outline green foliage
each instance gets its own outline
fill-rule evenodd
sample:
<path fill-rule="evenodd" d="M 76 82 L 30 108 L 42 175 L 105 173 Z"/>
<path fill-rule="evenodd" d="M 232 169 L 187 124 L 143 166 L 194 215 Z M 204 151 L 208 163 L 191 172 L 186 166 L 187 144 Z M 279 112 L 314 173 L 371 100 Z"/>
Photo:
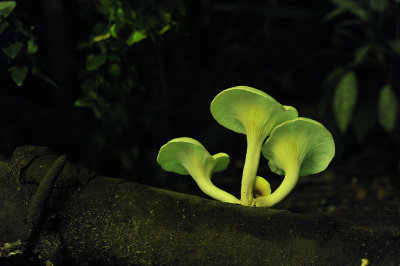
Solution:
<path fill-rule="evenodd" d="M 90 15 L 94 19 L 86 26 L 92 29 L 87 41 L 80 43 L 79 48 L 87 53 L 84 77 L 81 85 L 82 93 L 80 97 L 74 104 L 79 107 L 90 107 L 97 118 L 104 118 L 106 113 L 115 119 L 122 116 L 111 113 L 116 110 L 125 110 L 132 104 L 136 105 L 145 89 L 135 83 L 137 65 L 131 59 L 136 50 L 135 46 L 146 40 L 155 42 L 163 34 L 178 26 L 177 18 L 185 14 L 182 0 L 173 0 L 158 2 L 153 0 L 149 1 L 133 1 L 129 2 L 120 0 L 113 1 L 109 0 L 86 0 L 81 2 L 82 10 L 87 11 L 82 16 Z M 116 106 L 120 108 L 110 108 Z"/>
<path fill-rule="evenodd" d="M 333 101 L 333 109 L 336 120 L 341 131 L 345 132 L 347 129 L 352 116 L 357 98 L 358 88 L 356 77 L 353 72 L 349 72 L 344 75 L 341 79 L 336 88 Z"/>
<path fill-rule="evenodd" d="M 86 70 L 91 71 L 98 69 L 101 66 L 106 62 L 107 56 L 103 54 L 97 55 L 91 54 L 89 55 L 88 56 L 86 62 Z"/>
<path fill-rule="evenodd" d="M 127 45 L 130 46 L 135 43 L 139 42 L 144 39 L 147 38 L 146 32 L 142 30 L 140 31 L 135 31 L 130 35 L 126 41 Z"/>
<path fill-rule="evenodd" d="M 378 102 L 378 107 L 379 121 L 383 128 L 389 132 L 393 130 L 397 117 L 397 99 L 395 94 L 389 85 L 386 85 L 380 90 Z"/>
<path fill-rule="evenodd" d="M 343 50 L 354 47 L 350 58 L 344 53 L 344 62 L 348 61 L 340 67 L 333 69 L 324 82 L 322 87 L 334 89 L 333 110 L 339 129 L 344 133 L 352 121 L 358 137 L 363 138 L 376 121 L 370 116 L 368 120 L 360 113 L 371 114 L 375 113 L 381 126 L 388 132 L 392 132 L 396 126 L 395 121 L 397 117 L 397 99 L 395 91 L 392 87 L 400 83 L 398 72 L 400 49 L 400 7 L 398 1 L 392 0 L 331 0 L 335 7 L 324 17 L 324 21 L 335 26 L 332 35 L 332 43 L 336 49 Z M 373 72 L 377 82 L 363 84 L 364 80 L 358 80 L 354 73 L 360 73 L 356 76 L 368 76 L 365 71 Z M 367 101 L 356 103 L 357 94 L 361 98 L 374 97 L 374 104 Z M 354 74 L 346 73 L 345 69 L 351 69 Z M 358 84 L 363 87 L 358 93 Z M 382 84 L 386 84 L 382 90 Z"/>
<path fill-rule="evenodd" d="M 0 2 L 0 20 L 1 22 L 2 18 L 6 18 L 14 9 L 16 6 L 16 2 L 14 1 L 4 1 Z"/>
<path fill-rule="evenodd" d="M 15 1 L 2 1 L 0 4 L 0 45 L 2 53 L 0 56 L 2 63 L 1 67 L 5 67 L 8 71 L 12 79 L 17 86 L 22 86 L 29 72 L 39 77 L 53 85 L 56 86 L 50 78 L 41 73 L 40 68 L 35 55 L 39 48 L 36 41 L 36 37 L 31 30 L 26 28 L 23 24 L 21 20 L 19 20 L 14 10 L 17 6 Z"/>
<path fill-rule="evenodd" d="M 11 76 L 14 81 L 17 85 L 18 86 L 22 86 L 25 79 L 27 75 L 28 71 L 28 67 L 25 65 L 23 66 L 14 66 L 9 68 L 10 73 L 11 71 Z"/>
<path fill-rule="evenodd" d="M 3 53 L 7 55 L 10 59 L 15 59 L 22 49 L 23 48 L 23 44 L 20 42 L 15 42 L 6 47 L 2 48 Z"/>

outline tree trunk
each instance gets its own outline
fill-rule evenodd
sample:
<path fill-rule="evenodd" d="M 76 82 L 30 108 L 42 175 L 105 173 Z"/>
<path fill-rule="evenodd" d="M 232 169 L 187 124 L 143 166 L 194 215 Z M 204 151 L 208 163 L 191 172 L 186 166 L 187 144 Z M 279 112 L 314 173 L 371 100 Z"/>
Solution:
<path fill-rule="evenodd" d="M 234 265 L 359 265 L 364 258 L 372 264 L 398 265 L 400 261 L 400 218 L 394 216 L 380 217 L 326 216 L 315 214 L 298 214 L 280 210 L 240 206 L 154 188 L 120 179 L 101 176 L 81 168 L 66 160 L 64 156 L 57 156 L 44 147 L 24 146 L 16 149 L 9 162 L 0 162 L 0 264 L 11 265 L 22 263 L 56 265 Z"/>

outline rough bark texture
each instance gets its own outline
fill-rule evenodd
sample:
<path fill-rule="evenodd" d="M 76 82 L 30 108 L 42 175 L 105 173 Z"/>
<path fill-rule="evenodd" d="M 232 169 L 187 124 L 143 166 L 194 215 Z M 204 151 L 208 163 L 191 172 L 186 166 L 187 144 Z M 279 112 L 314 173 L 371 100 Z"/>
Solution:
<path fill-rule="evenodd" d="M 63 157 L 52 154 L 46 147 L 25 146 L 17 148 L 9 162 L 0 162 L 0 264 L 31 263 L 66 265 L 232 265 L 361 265 L 361 259 L 368 259 L 371 265 L 400 265 L 400 217 L 382 217 L 328 216 L 291 213 L 279 210 L 238 206 L 155 188 L 119 179 L 96 175 L 67 161 Z"/>

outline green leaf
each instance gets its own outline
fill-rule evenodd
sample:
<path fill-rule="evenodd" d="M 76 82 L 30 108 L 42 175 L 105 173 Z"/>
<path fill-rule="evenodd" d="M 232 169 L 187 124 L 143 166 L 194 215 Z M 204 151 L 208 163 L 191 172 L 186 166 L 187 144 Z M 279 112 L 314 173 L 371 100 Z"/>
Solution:
<path fill-rule="evenodd" d="M 128 46 L 130 46 L 135 43 L 139 42 L 144 39 L 148 37 L 147 36 L 144 30 L 139 30 L 141 31 L 134 31 L 128 38 L 126 42 Z"/>
<path fill-rule="evenodd" d="M 16 42 L 6 47 L 2 48 L 3 53 L 5 53 L 10 59 L 14 59 L 18 55 L 21 50 L 23 46 L 24 45 L 20 42 Z"/>
<path fill-rule="evenodd" d="M 339 82 L 335 89 L 334 97 L 333 102 L 333 110 L 339 129 L 344 133 L 347 129 L 353 113 L 357 97 L 358 90 L 358 86 L 356 78 L 354 72 L 347 72 L 342 78 Z"/>
<path fill-rule="evenodd" d="M 385 130 L 389 132 L 392 131 L 395 125 L 396 120 L 397 116 L 397 99 L 395 94 L 391 88 L 390 85 L 385 85 L 381 90 L 379 95 L 378 104 L 378 120 Z"/>
<path fill-rule="evenodd" d="M 326 22 L 343 13 L 347 12 L 351 13 L 363 21 L 369 20 L 370 16 L 369 12 L 360 5 L 359 1 L 345 0 L 332 0 L 330 1 L 338 7 L 329 13 L 323 18 L 323 22 Z"/>
<path fill-rule="evenodd" d="M 160 35 L 162 35 L 170 29 L 170 25 L 167 25 L 163 27 L 158 33 Z"/>
<path fill-rule="evenodd" d="M 9 25 L 10 24 L 6 21 L 0 24 L 0 35 Z"/>
<path fill-rule="evenodd" d="M 117 39 L 118 39 L 117 26 L 117 24 L 113 24 L 110 28 L 110 32 L 111 36 Z"/>
<path fill-rule="evenodd" d="M 8 16 L 13 10 L 16 6 L 16 2 L 14 1 L 1 1 L 0 4 L 0 17 L 4 17 L 4 18 Z"/>
<path fill-rule="evenodd" d="M 110 38 L 111 35 L 110 32 L 107 32 L 107 33 L 99 35 L 94 36 L 93 39 L 94 42 L 99 42 L 107 39 Z"/>
<path fill-rule="evenodd" d="M 83 94 L 88 95 L 89 95 L 90 93 L 91 97 L 97 98 L 97 88 L 104 82 L 104 78 L 100 75 L 96 75 L 95 77 L 88 78 L 83 81 L 81 85 L 82 90 Z"/>
<path fill-rule="evenodd" d="M 28 71 L 28 66 L 24 65 L 25 66 L 14 66 L 8 69 L 9 72 L 11 72 L 11 76 L 14 81 L 17 85 L 18 86 L 22 86 L 25 79 L 27 75 Z"/>
<path fill-rule="evenodd" d="M 33 54 L 37 52 L 38 48 L 38 47 L 33 39 L 30 39 L 28 42 L 27 51 L 29 54 Z"/>
<path fill-rule="evenodd" d="M 326 23 L 327 22 L 340 15 L 346 12 L 346 10 L 341 8 L 336 8 L 323 17 L 322 22 Z"/>
<path fill-rule="evenodd" d="M 372 10 L 375 11 L 379 13 L 383 13 L 385 10 L 387 6 L 387 0 L 369 0 L 369 5 Z"/>
<path fill-rule="evenodd" d="M 111 105 L 104 97 L 100 96 L 97 100 L 97 102 L 98 106 L 103 107 L 110 107 Z"/>
<path fill-rule="evenodd" d="M 34 38 L 34 36 L 31 31 L 27 30 L 26 31 L 23 25 L 22 21 L 21 21 L 18 19 L 13 19 L 13 21 L 16 31 L 21 33 L 27 37 L 28 38 Z"/>
<path fill-rule="evenodd" d="M 363 62 L 365 58 L 370 50 L 371 46 L 367 44 L 359 48 L 355 53 L 354 60 L 354 64 L 357 65 Z"/>
<path fill-rule="evenodd" d="M 103 109 L 98 106 L 94 105 L 92 105 L 92 110 L 96 118 L 99 119 L 102 117 L 103 113 Z"/>
<path fill-rule="evenodd" d="M 119 64 L 115 63 L 114 63 L 111 65 L 110 66 L 108 70 L 111 75 L 116 76 L 120 76 L 121 72 Z"/>
<path fill-rule="evenodd" d="M 389 40 L 389 43 L 395 53 L 397 53 L 397 55 L 400 55 L 400 39 L 395 39 L 397 40 Z"/>
<path fill-rule="evenodd" d="M 53 80 L 48 76 L 47 76 L 41 72 L 40 68 L 36 65 L 33 65 L 31 69 L 31 74 L 36 76 L 38 77 L 52 86 L 57 89 L 61 89 L 60 88 L 54 80 Z"/>
<path fill-rule="evenodd" d="M 122 8 L 120 7 L 116 10 L 115 14 L 115 18 L 119 20 L 123 20 L 124 18 L 124 12 Z"/>
<path fill-rule="evenodd" d="M 90 54 L 92 55 L 88 55 L 86 62 L 86 69 L 89 71 L 95 70 L 101 66 L 106 62 L 107 56 L 103 54 L 99 55 L 98 55 Z"/>
<path fill-rule="evenodd" d="M 338 82 L 345 72 L 343 68 L 335 68 L 325 77 L 322 83 L 322 87 L 325 88 L 333 88 Z"/>
<path fill-rule="evenodd" d="M 93 106 L 95 102 L 94 101 L 93 99 L 87 98 L 81 98 L 77 100 L 74 103 L 75 106 L 78 107 L 89 107 Z"/>

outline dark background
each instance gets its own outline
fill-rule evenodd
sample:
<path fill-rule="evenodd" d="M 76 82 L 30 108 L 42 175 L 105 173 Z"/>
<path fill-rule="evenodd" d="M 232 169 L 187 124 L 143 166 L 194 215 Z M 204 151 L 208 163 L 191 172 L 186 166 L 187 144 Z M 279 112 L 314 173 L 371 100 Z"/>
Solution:
<path fill-rule="evenodd" d="M 101 68 L 91 72 L 85 68 L 87 54 L 99 52 L 98 43 L 83 49 L 78 47 L 91 38 L 95 23 L 106 19 L 98 13 L 97 4 L 105 1 L 48 0 L 44 1 L 18 1 L 12 16 L 19 18 L 34 34 L 39 48 L 34 63 L 57 87 L 29 72 L 22 86 L 16 86 L 7 70 L 12 63 L 4 54 L 0 55 L 1 78 L 0 101 L 0 153 L 7 159 L 17 146 L 28 144 L 49 146 L 54 152 L 67 155 L 68 159 L 102 174 L 173 190 L 202 195 L 191 178 L 165 172 L 157 165 L 156 158 L 159 148 L 172 138 L 185 136 L 195 138 L 203 144 L 211 154 L 224 151 L 232 157 L 228 171 L 214 175 L 215 183 L 239 196 L 241 175 L 246 146 L 245 136 L 232 132 L 221 126 L 212 118 L 209 107 L 212 100 L 221 90 L 238 85 L 250 86 L 264 91 L 283 104 L 297 107 L 299 115 L 314 119 L 324 124 L 334 135 L 337 153 L 328 170 L 328 185 L 355 184 L 362 189 L 377 183 L 387 184 L 397 193 L 400 187 L 399 158 L 399 122 L 391 131 L 386 131 L 379 123 L 377 104 L 380 89 L 389 82 L 399 98 L 400 51 L 390 48 L 389 41 L 399 37 L 400 11 L 398 2 L 388 0 L 383 10 L 375 7 L 371 1 L 347 1 L 359 5 L 370 17 L 357 16 L 359 9 L 349 9 L 328 21 L 323 19 L 338 6 L 334 1 L 183 1 L 184 12 L 176 12 L 179 1 L 169 1 L 167 7 L 176 23 L 163 35 L 145 39 L 131 46 L 123 56 L 122 73 L 99 92 L 111 103 L 96 116 L 91 107 L 75 107 L 74 102 L 84 94 L 81 85 L 87 76 L 102 72 Z M 358 84 L 358 96 L 349 127 L 344 133 L 339 130 L 332 109 L 335 86 L 328 76 L 337 68 L 356 72 Z M 267 177 L 275 188 L 281 179 L 268 170 L 266 160 L 261 157 L 259 175 Z M 369 55 L 354 63 L 359 48 L 368 43 L 374 47 Z M 0 35 L 0 43 L 3 48 L 19 35 L 7 33 Z M 124 92 L 117 82 L 129 78 L 135 81 L 128 92 Z M 115 1 L 134 9 L 144 5 L 141 1 Z M 162 4 L 158 1 L 147 1 L 155 11 Z M 111 46 L 112 37 L 103 44 Z M 134 71 L 123 71 L 133 66 Z"/>

